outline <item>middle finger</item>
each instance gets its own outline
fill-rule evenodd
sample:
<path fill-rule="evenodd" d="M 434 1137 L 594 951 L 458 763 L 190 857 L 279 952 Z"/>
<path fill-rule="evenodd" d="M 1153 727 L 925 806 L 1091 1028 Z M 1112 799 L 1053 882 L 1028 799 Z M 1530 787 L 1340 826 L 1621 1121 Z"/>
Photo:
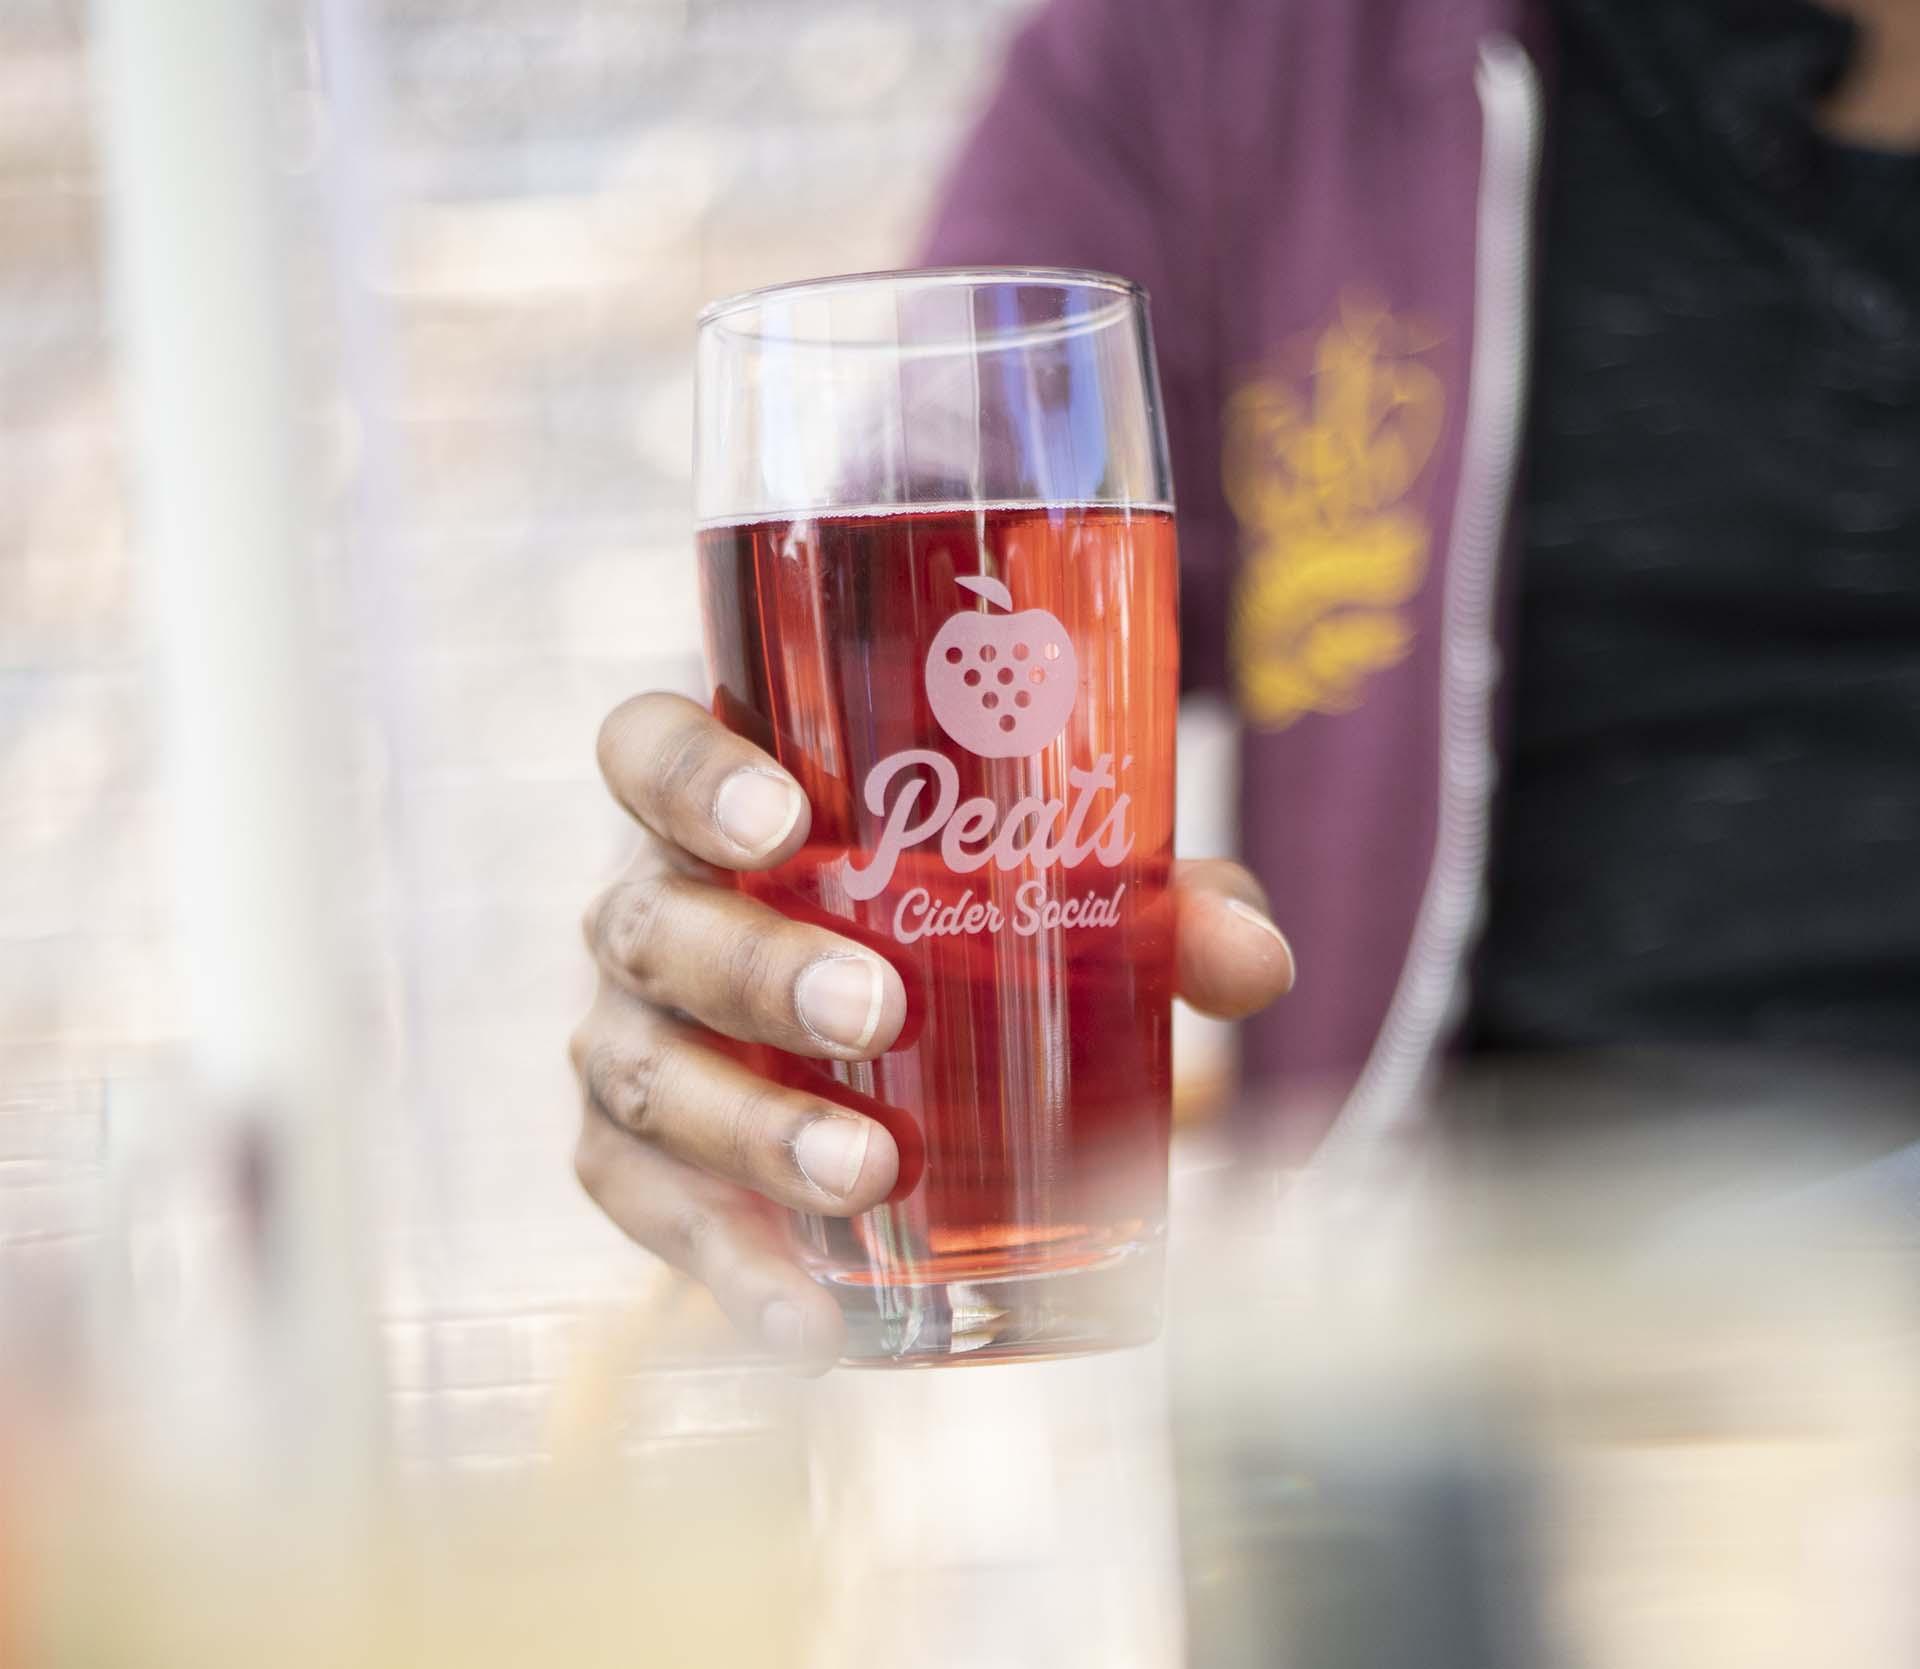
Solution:
<path fill-rule="evenodd" d="M 592 1012 L 573 1040 L 574 1061 L 590 1104 L 615 1125 L 674 1157 L 796 1209 L 831 1215 L 852 1215 L 882 1203 L 900 1174 L 896 1141 L 881 1123 L 825 1098 L 760 1077 L 738 1062 L 619 991 L 604 986 Z"/>
<path fill-rule="evenodd" d="M 618 882 L 588 909 L 587 932 L 601 966 L 620 986 L 647 1001 L 684 1012 L 713 1030 L 743 1041 L 767 1043 L 792 1053 L 848 1061 L 873 1058 L 892 1045 L 907 1015 L 906 993 L 899 974 L 883 957 L 831 932 L 787 918 L 764 903 L 665 868 Z"/>

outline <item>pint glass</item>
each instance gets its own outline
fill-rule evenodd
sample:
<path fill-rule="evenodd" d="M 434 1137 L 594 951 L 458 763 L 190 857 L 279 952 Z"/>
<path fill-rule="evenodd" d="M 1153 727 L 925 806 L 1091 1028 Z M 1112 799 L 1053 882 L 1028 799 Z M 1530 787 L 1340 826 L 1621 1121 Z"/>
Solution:
<path fill-rule="evenodd" d="M 751 293 L 708 308 L 699 324 L 695 472 L 702 589 L 715 714 L 777 757 L 809 796 L 812 833 L 797 857 L 740 884 L 784 912 L 848 935 L 892 961 L 908 992 L 908 1021 L 893 1047 L 871 1064 L 833 1065 L 760 1050 L 760 1070 L 873 1116 L 892 1133 L 902 1163 L 889 1201 L 854 1220 L 795 1217 L 796 1255 L 843 1308 L 850 1362 L 910 1363 L 1067 1353 L 1146 1341 L 1158 1330 L 1169 1127 L 1174 918 L 1170 891 L 1177 686 L 1177 565 L 1171 487 L 1145 294 L 1126 281 L 1091 273 L 1025 269 L 923 271 L 829 279 Z"/>

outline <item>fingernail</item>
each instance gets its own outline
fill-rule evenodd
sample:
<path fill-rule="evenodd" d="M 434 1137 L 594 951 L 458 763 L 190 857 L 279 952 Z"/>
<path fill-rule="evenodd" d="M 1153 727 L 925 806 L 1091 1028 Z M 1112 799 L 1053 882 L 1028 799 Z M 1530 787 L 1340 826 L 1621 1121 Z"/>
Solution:
<path fill-rule="evenodd" d="M 872 1042 L 881 1020 L 885 995 L 884 973 L 878 963 L 865 955 L 846 954 L 822 958 L 803 970 L 795 985 L 796 1012 L 803 1026 L 819 1041 L 848 1050 L 865 1050 Z"/>
<path fill-rule="evenodd" d="M 789 1300 L 778 1299 L 769 1303 L 762 1312 L 760 1319 L 760 1332 L 762 1343 L 769 1352 L 784 1358 L 799 1358 L 805 1355 L 805 1319 L 798 1306 Z"/>
<path fill-rule="evenodd" d="M 850 1192 L 860 1176 L 870 1138 L 870 1127 L 864 1118 L 823 1113 L 804 1127 L 795 1139 L 793 1152 L 796 1165 L 811 1184 L 827 1194 L 842 1198 Z"/>
<path fill-rule="evenodd" d="M 1287 977 L 1286 988 L 1290 990 L 1295 979 L 1296 965 L 1290 945 L 1276 924 L 1262 911 L 1247 902 L 1237 899 L 1228 899 L 1227 906 L 1231 912 L 1270 935 L 1278 944 L 1286 960 Z"/>
<path fill-rule="evenodd" d="M 713 809 L 715 820 L 723 834 L 749 857 L 760 857 L 775 849 L 788 836 L 800 817 L 804 804 L 799 788 L 787 778 L 771 770 L 749 766 L 728 776 L 717 791 Z"/>

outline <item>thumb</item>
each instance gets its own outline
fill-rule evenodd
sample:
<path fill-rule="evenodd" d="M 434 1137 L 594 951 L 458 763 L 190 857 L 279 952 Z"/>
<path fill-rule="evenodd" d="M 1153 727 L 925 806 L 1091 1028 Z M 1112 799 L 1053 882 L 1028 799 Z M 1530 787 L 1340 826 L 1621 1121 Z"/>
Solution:
<path fill-rule="evenodd" d="M 1264 892 L 1244 866 L 1218 859 L 1179 861 L 1174 865 L 1173 884 L 1176 898 L 1177 984 L 1179 994 L 1198 1011 L 1222 1018 L 1238 1018 L 1254 1013 L 1292 988 L 1296 968 L 1290 946 L 1267 912 Z"/>

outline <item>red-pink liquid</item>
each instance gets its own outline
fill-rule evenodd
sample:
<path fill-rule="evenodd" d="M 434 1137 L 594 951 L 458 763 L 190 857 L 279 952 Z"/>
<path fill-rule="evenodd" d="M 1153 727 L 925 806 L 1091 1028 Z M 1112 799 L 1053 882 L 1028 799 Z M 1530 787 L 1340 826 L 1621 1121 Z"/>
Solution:
<path fill-rule="evenodd" d="M 763 1051 L 762 1068 L 836 1095 L 887 1123 L 903 1156 L 901 1182 L 888 1206 L 852 1224 L 806 1219 L 801 1238 L 818 1273 L 848 1284 L 979 1279 L 1093 1264 L 1159 1236 L 1164 1208 L 1169 1113 L 1173 924 L 1169 892 L 1177 691 L 1176 550 L 1167 512 L 1063 506 L 854 514 L 711 528 L 699 540 L 716 713 L 776 756 L 804 786 L 813 808 L 809 845 L 782 869 L 744 884 L 788 913 L 821 922 L 886 954 L 907 984 L 911 1017 L 897 1045 L 872 1066 L 829 1067 Z M 945 774 L 961 825 L 891 849 L 934 812 Z M 981 574 L 1004 583 L 1011 610 L 958 581 Z M 1066 673 L 1077 686 L 1069 712 L 1057 679 Z M 983 758 L 1033 741 L 1035 752 Z"/>

